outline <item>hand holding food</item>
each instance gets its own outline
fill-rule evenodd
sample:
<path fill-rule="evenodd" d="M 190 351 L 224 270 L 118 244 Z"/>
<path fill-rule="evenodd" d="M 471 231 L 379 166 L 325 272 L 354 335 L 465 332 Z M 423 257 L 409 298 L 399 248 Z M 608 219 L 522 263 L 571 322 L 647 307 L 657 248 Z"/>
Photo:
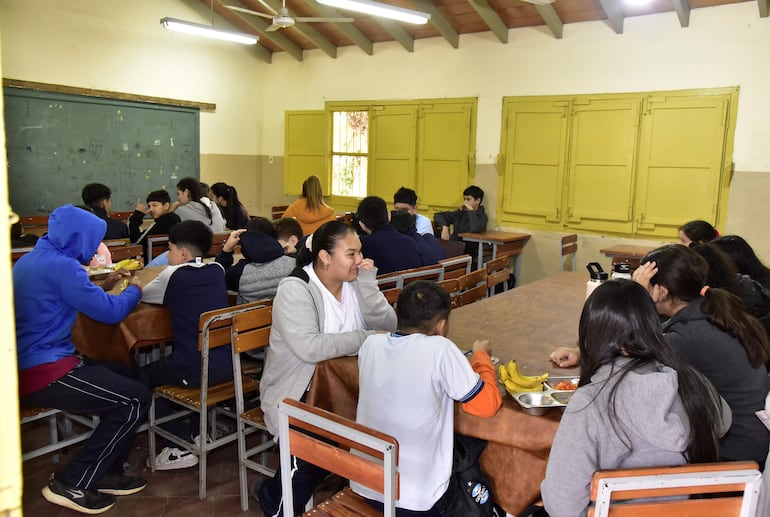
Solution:
<path fill-rule="evenodd" d="M 122 279 L 130 276 L 130 272 L 124 269 L 117 269 L 107 275 L 101 285 L 102 289 L 106 291 L 110 290 Z"/>
<path fill-rule="evenodd" d="M 499 366 L 499 372 L 501 380 L 507 389 L 512 393 L 529 392 L 543 391 L 544 387 L 544 383 L 548 377 L 548 372 L 538 376 L 529 376 L 523 375 L 519 372 L 517 364 L 515 360 L 511 360 L 508 364 Z"/>
<path fill-rule="evenodd" d="M 474 341 L 472 348 L 473 352 L 480 351 L 484 351 L 491 355 L 491 348 L 490 341 L 485 339 L 486 340 L 478 340 Z"/>

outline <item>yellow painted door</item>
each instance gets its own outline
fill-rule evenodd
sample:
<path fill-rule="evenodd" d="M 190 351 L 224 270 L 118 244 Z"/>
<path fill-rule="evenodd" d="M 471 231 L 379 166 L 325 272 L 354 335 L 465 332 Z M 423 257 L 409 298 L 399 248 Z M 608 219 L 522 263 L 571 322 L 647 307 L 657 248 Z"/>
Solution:
<path fill-rule="evenodd" d="M 392 194 L 402 186 L 414 185 L 415 171 L 417 105 L 404 105 L 402 106 L 378 106 L 373 109 L 370 122 L 370 167 L 368 187 L 368 194 L 379 196 L 392 203 Z"/>
<path fill-rule="evenodd" d="M 721 180 L 723 169 L 729 100 L 727 95 L 710 96 L 650 97 L 645 100 L 642 122 L 639 157 L 637 193 L 637 234 L 661 237 L 676 237 L 679 226 L 690 220 L 700 219 L 717 224 Z"/>
<path fill-rule="evenodd" d="M 555 228 L 560 226 L 563 189 L 566 166 L 567 144 L 569 121 L 569 99 L 558 100 L 506 101 L 503 110 L 504 130 L 502 135 L 500 163 L 503 175 L 499 182 L 500 188 L 498 219 L 500 223 L 508 223 L 535 228 Z"/>
<path fill-rule="evenodd" d="M 462 192 L 471 182 L 471 167 L 473 151 L 472 117 L 473 105 L 468 102 L 460 104 L 438 104 L 421 107 L 418 130 L 417 189 L 421 205 L 428 205 L 445 209 L 462 205 Z"/>
<path fill-rule="evenodd" d="M 325 193 L 329 191 L 329 180 L 328 137 L 330 129 L 329 114 L 323 110 L 313 111 L 285 111 L 285 137 L 284 186 L 286 195 L 300 195 L 303 181 L 312 174 L 319 176 Z"/>
<path fill-rule="evenodd" d="M 569 228 L 619 233 L 629 233 L 632 229 L 632 205 L 638 125 L 641 101 L 637 98 L 619 98 L 583 99 L 574 100 L 571 124 L 565 224 Z"/>

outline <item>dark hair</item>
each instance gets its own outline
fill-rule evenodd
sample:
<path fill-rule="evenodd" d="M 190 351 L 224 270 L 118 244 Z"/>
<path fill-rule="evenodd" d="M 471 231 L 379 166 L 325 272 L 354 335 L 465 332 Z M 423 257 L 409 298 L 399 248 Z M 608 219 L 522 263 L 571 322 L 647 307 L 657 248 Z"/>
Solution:
<path fill-rule="evenodd" d="M 406 234 L 416 227 L 416 216 L 404 210 L 395 210 L 391 212 L 391 223 L 397 231 Z"/>
<path fill-rule="evenodd" d="M 356 234 L 352 228 L 342 222 L 336 221 L 329 221 L 319 227 L 312 236 L 312 251 L 305 246 L 299 247 L 297 252 L 296 263 L 297 267 L 302 267 L 311 263 L 315 265 L 318 261 L 319 251 L 326 250 L 328 254 L 332 254 L 337 242 L 343 239 L 350 233 Z"/>
<path fill-rule="evenodd" d="M 294 236 L 300 239 L 305 235 L 300 224 L 295 218 L 289 217 L 284 217 L 274 221 L 277 239 L 285 239 L 291 236 Z"/>
<path fill-rule="evenodd" d="M 368 229 L 372 230 L 388 222 L 388 211 L 386 203 L 381 197 L 375 196 L 366 196 L 359 204 L 357 210 L 358 219 L 365 224 Z"/>
<path fill-rule="evenodd" d="M 704 293 L 701 308 L 707 320 L 721 330 L 737 338 L 747 354 L 753 368 L 765 363 L 770 355 L 770 346 L 767 335 L 761 323 L 748 313 L 741 299 L 725 290 L 717 288 L 710 288 Z M 650 252 L 641 260 L 641 264 L 655 261 L 658 271 L 650 280 L 651 285 L 661 285 L 667 288 L 670 296 L 688 303 L 701 295 L 700 291 L 707 283 L 708 264 L 701 256 L 690 248 L 677 244 L 671 244 L 659 248 Z"/>
<path fill-rule="evenodd" d="M 158 202 L 163 204 L 170 203 L 171 201 L 169 193 L 165 190 L 157 190 L 150 192 L 147 196 L 146 201 L 149 205 L 150 202 Z"/>
<path fill-rule="evenodd" d="M 204 197 L 209 197 L 210 189 L 209 185 L 208 184 L 203 182 L 199 182 L 201 191 L 201 196 Z"/>
<path fill-rule="evenodd" d="M 682 232 L 694 243 L 709 242 L 719 236 L 718 231 L 708 222 L 701 220 L 693 220 L 682 225 L 678 230 Z"/>
<path fill-rule="evenodd" d="M 417 196 L 416 192 L 412 189 L 408 188 L 402 186 L 395 192 L 393 198 L 395 203 L 403 203 L 408 204 L 412 206 L 416 206 L 417 202 Z"/>
<path fill-rule="evenodd" d="M 201 189 L 200 184 L 197 179 L 191 177 L 187 177 L 180 180 L 176 186 L 178 190 L 183 191 L 188 190 L 189 194 L 190 200 L 200 203 L 203 207 L 207 216 L 213 225 L 213 217 L 210 209 L 206 204 L 201 202 Z"/>
<path fill-rule="evenodd" d="M 479 186 L 472 185 L 468 187 L 463 191 L 463 196 L 470 196 L 474 198 L 479 200 L 479 202 L 483 201 L 484 196 L 484 192 Z"/>
<path fill-rule="evenodd" d="M 740 297 L 741 295 L 738 285 L 737 275 L 737 271 L 731 259 L 715 245 L 709 242 L 693 242 L 689 246 L 708 263 L 708 267 L 706 281 L 706 285 L 722 289 Z"/>
<path fill-rule="evenodd" d="M 710 462 L 718 460 L 718 423 L 721 419 L 721 405 L 717 393 L 710 385 L 709 381 L 680 358 L 663 337 L 652 298 L 641 285 L 631 280 L 620 279 L 608 282 L 596 288 L 586 302 L 582 311 L 579 326 L 579 344 L 581 355 L 581 368 L 580 387 L 589 384 L 593 375 L 603 366 L 610 365 L 611 374 L 617 378 L 600 389 L 609 389 L 607 413 L 611 424 L 617 435 L 629 447 L 628 432 L 619 427 L 616 396 L 619 386 L 627 374 L 643 367 L 660 364 L 676 370 L 678 381 L 678 393 L 689 420 L 690 433 L 686 453 L 688 462 Z M 616 361 L 624 357 L 631 359 L 620 367 Z"/>
<path fill-rule="evenodd" d="M 237 193 L 236 188 L 220 181 L 212 185 L 210 189 L 214 195 L 225 199 L 227 204 L 223 207 L 223 213 L 228 228 L 236 229 L 240 226 L 239 216 L 245 212 L 245 208 L 239 200 Z"/>
<path fill-rule="evenodd" d="M 105 185 L 98 183 L 91 183 L 84 186 L 81 193 L 81 196 L 85 204 L 92 207 L 96 205 L 101 201 L 111 199 L 111 189 Z"/>
<path fill-rule="evenodd" d="M 764 286 L 766 288 L 770 289 L 770 269 L 762 263 L 746 240 L 739 236 L 735 235 L 721 236 L 712 242 L 728 255 L 732 260 L 735 265 L 738 272 L 742 274 L 747 275 Z"/>
<path fill-rule="evenodd" d="M 276 229 L 274 224 L 271 220 L 264 217 L 257 216 L 251 218 L 248 222 L 246 226 L 247 231 L 257 231 L 268 235 L 274 238 L 277 238 L 277 234 Z"/>
<path fill-rule="evenodd" d="M 186 220 L 172 226 L 168 233 L 169 242 L 174 244 L 179 247 L 184 247 L 188 248 L 194 257 L 201 257 L 207 254 L 212 246 L 213 234 L 209 226 L 200 221 L 194 220 Z"/>
<path fill-rule="evenodd" d="M 396 306 L 398 321 L 398 329 L 403 331 L 413 329 L 427 334 L 436 322 L 448 318 L 451 308 L 451 298 L 447 291 L 435 282 L 419 280 L 407 284 L 399 294 Z"/>

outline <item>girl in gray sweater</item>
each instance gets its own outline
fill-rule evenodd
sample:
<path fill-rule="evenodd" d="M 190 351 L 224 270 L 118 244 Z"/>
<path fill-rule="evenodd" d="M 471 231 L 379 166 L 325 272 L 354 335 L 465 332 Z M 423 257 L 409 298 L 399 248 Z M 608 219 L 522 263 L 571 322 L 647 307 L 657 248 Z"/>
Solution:
<path fill-rule="evenodd" d="M 541 490 L 546 510 L 551 517 L 575 517 L 587 515 L 591 477 L 596 470 L 648 466 L 676 465 L 688 462 L 717 461 L 719 436 L 730 426 L 729 408 L 722 402 L 709 382 L 694 369 L 684 363 L 663 338 L 654 305 L 649 295 L 641 285 L 629 280 L 615 280 L 598 287 L 585 303 L 579 326 L 579 344 L 581 355 L 581 376 L 578 388 L 570 400 L 555 437 Z"/>

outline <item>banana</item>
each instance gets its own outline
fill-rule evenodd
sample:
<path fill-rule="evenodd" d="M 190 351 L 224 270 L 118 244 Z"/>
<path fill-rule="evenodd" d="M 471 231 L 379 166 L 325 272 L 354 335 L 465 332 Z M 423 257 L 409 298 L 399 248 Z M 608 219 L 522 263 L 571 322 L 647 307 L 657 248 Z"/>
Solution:
<path fill-rule="evenodd" d="M 124 259 L 113 265 L 115 270 L 123 269 L 128 271 L 137 270 L 140 266 L 140 262 L 135 259 Z"/>
<path fill-rule="evenodd" d="M 510 376 L 507 369 L 505 365 L 501 364 L 498 368 L 499 373 L 501 381 L 504 383 L 510 379 Z"/>
<path fill-rule="evenodd" d="M 513 393 L 532 392 L 543 391 L 543 383 L 541 382 L 534 386 L 526 387 L 521 386 L 515 383 L 509 379 L 503 382 L 507 390 Z"/>
<path fill-rule="evenodd" d="M 512 382 L 517 385 L 524 388 L 535 388 L 539 386 L 542 390 L 542 384 L 548 377 L 548 373 L 545 373 L 539 376 L 529 376 L 523 375 L 519 372 L 517 364 L 515 360 L 511 360 L 507 366 L 509 377 Z"/>

